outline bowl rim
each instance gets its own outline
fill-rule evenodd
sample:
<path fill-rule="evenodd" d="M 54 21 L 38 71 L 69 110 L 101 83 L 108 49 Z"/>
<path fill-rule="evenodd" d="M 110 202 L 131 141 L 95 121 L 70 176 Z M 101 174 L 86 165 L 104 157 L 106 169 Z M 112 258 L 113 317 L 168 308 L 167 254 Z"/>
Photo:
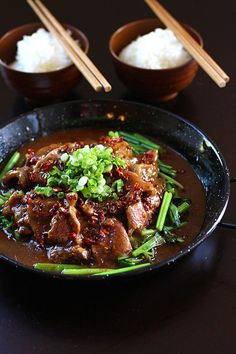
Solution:
<path fill-rule="evenodd" d="M 161 25 L 161 23 L 165 26 L 159 18 L 155 17 L 148 17 L 150 18 L 145 18 L 132 21 L 125 24 L 121 26 L 116 30 L 114 31 L 110 37 L 109 42 L 109 49 L 110 53 L 114 59 L 126 67 L 134 69 L 138 71 L 149 72 L 153 73 L 156 72 L 169 72 L 173 71 L 177 69 L 180 70 L 183 68 L 187 67 L 189 64 L 194 63 L 198 64 L 195 60 L 195 59 L 191 57 L 188 61 L 183 64 L 171 68 L 155 69 L 151 69 L 138 67 L 127 63 L 120 59 L 119 55 L 117 55 L 113 48 L 112 43 L 113 40 L 116 35 L 125 29 L 127 29 L 126 27 L 130 25 L 137 24 L 145 22 L 150 22 L 154 20 L 157 20 Z M 204 43 L 203 39 L 199 32 L 194 28 L 187 24 L 182 22 L 179 23 L 188 29 L 189 29 L 196 35 L 199 40 L 199 43 L 202 48 L 204 44 Z"/>
<path fill-rule="evenodd" d="M 59 69 L 45 72 L 27 72 L 18 70 L 11 67 L 7 64 L 0 58 L 0 66 L 2 66 L 6 69 L 10 71 L 25 75 L 46 75 L 55 74 L 59 72 L 63 72 L 63 71 L 76 66 L 73 62 L 70 64 L 66 66 Z M 11 29 L 5 33 L 0 37 L 0 47 L 1 45 L 1 41 L 5 39 L 8 36 L 12 35 L 15 31 L 23 29 L 27 26 L 37 25 L 40 28 L 45 28 L 45 26 L 40 22 L 29 22 L 31 23 L 26 23 L 22 25 L 15 27 Z M 85 54 L 87 54 L 90 48 L 90 44 L 88 38 L 84 32 L 78 28 L 70 24 L 66 23 L 62 22 L 63 27 L 77 31 L 83 40 L 85 44 L 85 49 L 83 50 Z M 46 31 L 48 31 L 47 28 Z"/>

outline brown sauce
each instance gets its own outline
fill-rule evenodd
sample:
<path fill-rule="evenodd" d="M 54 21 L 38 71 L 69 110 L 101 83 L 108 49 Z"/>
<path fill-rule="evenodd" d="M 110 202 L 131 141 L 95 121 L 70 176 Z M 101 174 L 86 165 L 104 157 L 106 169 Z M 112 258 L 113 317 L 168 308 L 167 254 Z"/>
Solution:
<path fill-rule="evenodd" d="M 186 187 L 180 195 L 191 200 L 192 204 L 186 218 L 188 224 L 180 229 L 178 233 L 185 237 L 185 242 L 182 244 L 165 245 L 158 248 L 157 253 L 156 261 L 160 261 L 173 256 L 192 242 L 199 232 L 203 223 L 205 210 L 205 200 L 203 188 L 198 178 L 189 163 L 181 156 L 169 148 L 165 147 L 167 151 L 162 156 L 163 161 L 170 164 L 178 171 L 176 179 Z M 0 253 L 20 263 L 30 266 L 38 262 L 48 262 L 46 252 L 38 248 L 33 242 L 29 243 L 25 243 L 18 241 L 14 241 L 8 238 L 7 237 L 4 232 L 0 231 Z M 23 157 L 29 148 L 36 150 L 42 147 L 55 143 L 61 143 L 83 141 L 86 143 L 91 143 L 97 140 L 102 135 L 106 134 L 108 130 L 92 129 L 84 128 L 57 132 L 53 134 L 39 138 L 38 140 L 31 142 L 22 147 L 19 151 Z"/>

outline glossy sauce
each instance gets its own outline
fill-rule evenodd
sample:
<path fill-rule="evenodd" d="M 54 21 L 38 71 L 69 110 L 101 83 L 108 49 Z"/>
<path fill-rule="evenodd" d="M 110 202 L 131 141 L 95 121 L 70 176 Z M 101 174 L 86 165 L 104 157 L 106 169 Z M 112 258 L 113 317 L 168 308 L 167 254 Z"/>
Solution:
<path fill-rule="evenodd" d="M 189 163 L 182 157 L 172 150 L 166 147 L 166 152 L 160 157 L 163 161 L 170 164 L 178 171 L 176 179 L 184 185 L 185 189 L 178 194 L 191 200 L 192 204 L 185 218 L 189 223 L 178 231 L 178 234 L 185 237 L 185 241 L 183 244 L 171 245 L 165 245 L 158 248 L 157 251 L 156 261 L 160 261 L 173 256 L 182 249 L 189 245 L 199 232 L 204 219 L 205 205 L 204 191 L 200 182 Z M 106 135 L 107 131 L 105 130 L 84 128 L 57 132 L 48 136 L 44 136 L 33 142 L 27 144 L 18 151 L 24 156 L 27 150 L 31 148 L 37 151 L 39 148 L 56 143 L 61 143 L 83 141 L 86 143 L 91 143 L 97 140 L 102 135 Z M 0 230 L 0 253 L 12 259 L 24 264 L 29 265 L 39 262 L 48 262 L 46 251 L 42 250 L 32 242 L 28 243 L 24 243 L 19 241 L 14 241 L 10 239 Z"/>

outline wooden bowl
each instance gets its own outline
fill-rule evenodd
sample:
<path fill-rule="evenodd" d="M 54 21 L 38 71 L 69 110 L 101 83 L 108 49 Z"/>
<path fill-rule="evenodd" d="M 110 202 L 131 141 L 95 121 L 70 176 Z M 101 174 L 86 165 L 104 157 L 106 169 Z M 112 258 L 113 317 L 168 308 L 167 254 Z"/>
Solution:
<path fill-rule="evenodd" d="M 139 36 L 146 34 L 157 28 L 166 28 L 158 18 L 153 18 L 151 19 L 144 19 L 132 22 L 125 25 L 118 29 L 110 38 L 109 47 L 113 60 L 114 65 L 118 76 L 123 83 L 138 96 L 147 101 L 151 102 L 167 100 L 174 98 L 177 94 L 188 86 L 193 80 L 197 72 L 199 67 L 197 63 L 194 59 L 191 59 L 186 63 L 180 66 L 168 69 L 158 69 L 156 70 L 139 68 L 128 64 L 122 61 L 119 57 L 121 50 Z M 187 30 L 200 45 L 203 46 L 203 41 L 200 35 L 197 31 L 187 25 L 183 25 Z"/>
<path fill-rule="evenodd" d="M 58 70 L 42 73 L 30 73 L 18 71 L 8 66 L 15 60 L 16 50 L 16 43 L 25 35 L 30 35 L 39 28 L 44 27 L 41 23 L 29 23 L 13 29 L 5 34 L 0 40 L 0 65 L 1 73 L 7 85 L 12 89 L 32 102 L 30 103 L 40 104 L 58 100 L 67 94 L 73 87 L 77 85 L 82 76 L 80 72 L 74 64 Z M 72 26 L 64 24 L 65 28 L 71 31 L 73 38 L 78 39 L 82 48 L 87 54 L 89 47 L 89 42 L 85 34 L 78 29 Z"/>

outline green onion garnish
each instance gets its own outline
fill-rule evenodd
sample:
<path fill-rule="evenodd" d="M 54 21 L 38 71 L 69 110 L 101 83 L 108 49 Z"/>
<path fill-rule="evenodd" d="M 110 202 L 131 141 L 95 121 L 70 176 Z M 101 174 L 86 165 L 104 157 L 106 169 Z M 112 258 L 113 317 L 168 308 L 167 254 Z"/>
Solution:
<path fill-rule="evenodd" d="M 157 232 L 156 231 L 155 229 L 145 229 L 141 231 L 141 236 L 146 236 L 153 235 Z"/>
<path fill-rule="evenodd" d="M 159 172 L 159 176 L 160 176 L 166 180 L 170 183 L 171 183 L 175 185 L 181 189 L 184 189 L 184 186 L 180 183 L 174 179 L 161 172 Z"/>
<path fill-rule="evenodd" d="M 64 270 L 65 269 L 81 269 L 85 268 L 85 266 L 81 266 L 72 264 L 61 264 L 43 263 L 37 263 L 33 265 L 34 268 L 39 270 L 56 272 L 60 272 Z"/>
<path fill-rule="evenodd" d="M 144 254 L 151 250 L 152 249 L 165 243 L 165 241 L 157 232 L 156 235 L 151 238 L 139 247 L 132 252 L 132 255 L 135 257 L 141 255 L 139 254 Z"/>
<path fill-rule="evenodd" d="M 161 172 L 166 174 L 169 175 L 174 178 L 175 177 L 177 172 L 176 171 L 171 165 L 166 164 L 159 159 L 158 158 L 158 163 L 159 169 Z"/>
<path fill-rule="evenodd" d="M 168 210 L 172 199 L 173 194 L 169 192 L 165 192 L 162 202 L 161 206 L 157 220 L 156 225 L 156 227 L 158 231 L 162 231 L 162 230 L 164 226 L 165 221 Z"/>
<path fill-rule="evenodd" d="M 190 207 L 190 203 L 189 203 L 185 201 L 186 202 L 184 202 L 180 205 L 178 206 L 178 210 L 179 214 L 182 214 L 186 212 L 189 208 Z"/>
<path fill-rule="evenodd" d="M 173 224 L 174 225 L 178 226 L 180 223 L 180 218 L 179 211 L 176 205 L 172 203 L 171 203 L 169 208 L 169 212 L 168 212 L 170 220 Z"/>
<path fill-rule="evenodd" d="M 4 167 L 0 174 L 0 181 L 2 181 L 2 180 L 7 173 L 16 165 L 19 160 L 20 156 L 20 153 L 18 152 L 14 152 L 13 154 L 7 163 Z"/>
<path fill-rule="evenodd" d="M 129 144 L 133 144 L 134 148 L 137 148 L 137 146 L 141 147 L 148 150 L 157 149 L 155 150 L 161 151 L 163 150 L 160 146 L 154 143 L 148 139 L 141 135 L 136 133 L 132 134 L 126 132 L 120 131 L 119 133 L 121 137 L 123 137 Z"/>
<path fill-rule="evenodd" d="M 69 275 L 92 275 L 102 273 L 107 274 L 105 273 L 109 270 L 106 268 L 87 268 L 81 269 L 73 268 L 71 269 L 66 269 L 62 270 L 62 274 Z"/>
<path fill-rule="evenodd" d="M 94 274 L 94 276 L 101 276 L 106 275 L 117 274 L 124 273 L 129 271 L 134 270 L 145 267 L 151 264 L 149 263 L 142 263 L 144 264 L 136 265 L 132 266 L 123 268 L 115 269 L 111 269 L 104 272 L 101 272 L 97 274 Z"/>
<path fill-rule="evenodd" d="M 134 257 L 123 256 L 118 258 L 118 263 L 122 266 L 132 266 L 142 262 L 143 260 L 142 258 Z"/>

